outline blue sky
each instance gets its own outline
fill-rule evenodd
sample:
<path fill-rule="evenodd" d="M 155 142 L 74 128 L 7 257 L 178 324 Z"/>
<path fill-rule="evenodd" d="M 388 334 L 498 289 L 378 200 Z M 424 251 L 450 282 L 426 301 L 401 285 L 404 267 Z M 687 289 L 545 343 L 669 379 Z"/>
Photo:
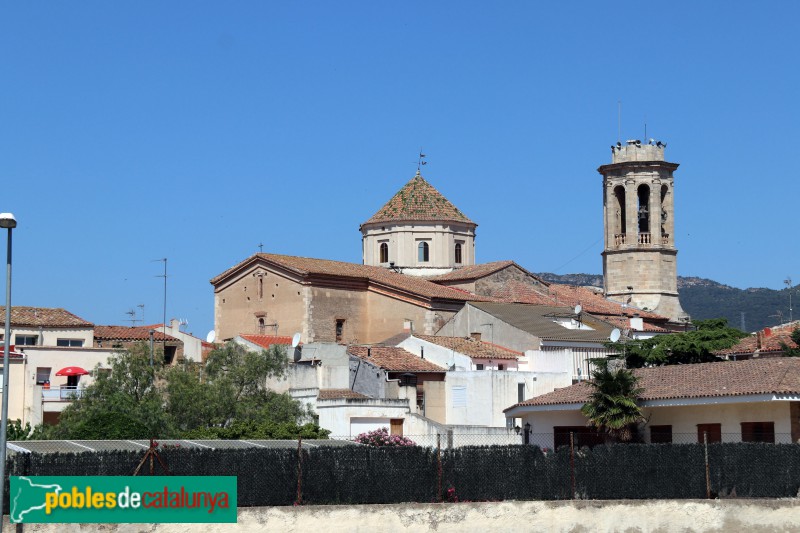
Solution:
<path fill-rule="evenodd" d="M 424 176 L 479 225 L 476 245 L 479 262 L 512 259 L 531 271 L 601 273 L 602 189 L 597 167 L 610 161 L 610 145 L 618 140 L 617 102 L 622 101 L 622 139 L 651 137 L 668 142 L 667 159 L 682 164 L 675 175 L 676 231 L 679 274 L 706 277 L 734 286 L 782 288 L 787 275 L 800 282 L 795 234 L 800 175 L 794 158 L 800 144 L 800 70 L 796 27 L 800 5 L 793 2 L 641 2 L 612 4 L 596 2 L 136 2 L 6 2 L 0 13 L 0 211 L 14 211 L 20 223 L 14 234 L 14 304 L 65 308 L 97 324 L 126 324 L 127 311 L 143 303 L 145 322 L 160 322 L 162 311 L 161 257 L 169 258 L 167 315 L 189 319 L 188 329 L 201 337 L 213 327 L 213 291 L 207 280 L 258 250 L 356 262 L 362 260 L 358 227 L 414 175 L 419 147 L 429 156 Z"/>

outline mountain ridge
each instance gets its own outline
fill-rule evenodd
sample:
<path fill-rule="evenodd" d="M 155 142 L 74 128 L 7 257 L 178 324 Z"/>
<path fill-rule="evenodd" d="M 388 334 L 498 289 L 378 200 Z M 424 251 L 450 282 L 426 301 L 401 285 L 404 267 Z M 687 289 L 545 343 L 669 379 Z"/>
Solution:
<path fill-rule="evenodd" d="M 753 287 L 742 289 L 697 276 L 678 276 L 677 281 L 679 295 L 682 307 L 695 320 L 714 318 L 726 318 L 730 326 L 749 331 L 755 331 L 789 321 L 794 312 L 789 310 L 789 291 L 792 291 L 793 299 L 800 301 L 799 285 L 788 289 L 776 290 L 760 287 Z M 583 273 L 558 275 L 546 272 L 535 274 L 545 281 L 570 285 L 603 287 L 603 276 Z"/>

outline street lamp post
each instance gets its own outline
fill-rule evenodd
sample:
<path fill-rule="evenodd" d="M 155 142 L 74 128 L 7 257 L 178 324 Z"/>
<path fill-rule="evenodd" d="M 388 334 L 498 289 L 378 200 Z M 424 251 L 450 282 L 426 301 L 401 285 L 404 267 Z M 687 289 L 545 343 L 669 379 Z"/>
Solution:
<path fill-rule="evenodd" d="M 8 229 L 7 246 L 7 262 L 4 341 L 2 386 L 2 412 L 0 418 L 0 506 L 2 506 L 5 498 L 6 460 L 7 450 L 7 432 L 9 388 L 9 369 L 11 310 L 11 288 L 12 254 L 12 231 L 17 225 L 14 215 L 10 213 L 0 213 L 0 228 Z M 0 510 L 0 533 L 2 533 L 2 514 Z"/>

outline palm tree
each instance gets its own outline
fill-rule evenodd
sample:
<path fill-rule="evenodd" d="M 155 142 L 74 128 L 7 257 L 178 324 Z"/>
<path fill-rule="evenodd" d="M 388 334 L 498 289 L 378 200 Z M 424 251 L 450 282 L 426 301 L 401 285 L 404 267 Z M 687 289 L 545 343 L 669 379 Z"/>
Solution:
<path fill-rule="evenodd" d="M 581 412 L 588 418 L 590 425 L 607 434 L 614 440 L 622 442 L 631 442 L 635 434 L 635 425 L 644 420 L 641 410 L 637 403 L 638 396 L 645 390 L 637 386 L 638 378 L 629 370 L 621 367 L 615 370 L 609 369 L 609 359 L 594 360 L 595 368 L 592 373 L 592 379 L 589 383 L 593 390 L 587 403 L 581 408 Z"/>

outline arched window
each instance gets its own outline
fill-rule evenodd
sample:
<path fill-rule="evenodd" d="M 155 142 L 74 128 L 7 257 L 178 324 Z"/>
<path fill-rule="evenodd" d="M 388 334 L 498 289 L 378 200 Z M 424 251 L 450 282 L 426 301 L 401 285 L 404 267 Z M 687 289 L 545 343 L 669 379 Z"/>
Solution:
<path fill-rule="evenodd" d="M 264 334 L 265 328 L 265 322 L 264 318 L 259 318 L 258 321 L 258 330 L 259 334 Z"/>
<path fill-rule="evenodd" d="M 380 263 L 385 263 L 389 262 L 388 244 L 384 242 L 380 244 Z"/>
<path fill-rule="evenodd" d="M 649 210 L 650 194 L 650 188 L 646 185 L 640 185 L 637 190 L 638 196 L 638 211 L 639 233 L 642 234 L 650 233 L 650 214 Z"/>
<path fill-rule="evenodd" d="M 423 241 L 418 244 L 418 262 L 429 262 L 429 246 L 427 242 Z"/>
<path fill-rule="evenodd" d="M 461 243 L 456 243 L 454 252 L 455 258 L 455 263 L 457 264 L 461 264 L 462 262 L 462 247 Z"/>

